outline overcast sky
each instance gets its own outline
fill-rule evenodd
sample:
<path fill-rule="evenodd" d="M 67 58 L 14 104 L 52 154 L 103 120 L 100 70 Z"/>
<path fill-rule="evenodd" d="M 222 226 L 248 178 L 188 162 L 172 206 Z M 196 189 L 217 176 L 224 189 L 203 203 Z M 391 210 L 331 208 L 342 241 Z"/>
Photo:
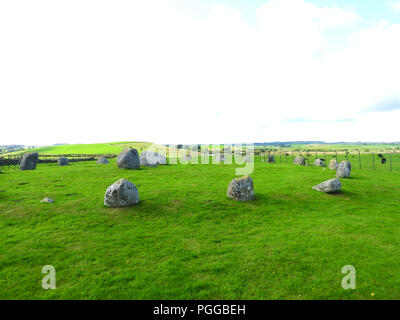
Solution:
<path fill-rule="evenodd" d="M 366 0 L 309 1 L 297 0 L 174 0 L 118 1 L 86 0 L 12 1 L 0 0 L 0 144 L 24 144 L 83 143 L 134 140 L 161 143 L 229 143 L 298 140 L 353 141 L 400 141 L 400 1 Z"/>

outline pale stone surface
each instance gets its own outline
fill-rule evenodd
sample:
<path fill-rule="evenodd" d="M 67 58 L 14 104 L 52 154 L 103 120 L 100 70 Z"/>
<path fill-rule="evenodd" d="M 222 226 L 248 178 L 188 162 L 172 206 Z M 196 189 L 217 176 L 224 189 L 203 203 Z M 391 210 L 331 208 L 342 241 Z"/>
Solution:
<path fill-rule="evenodd" d="M 305 158 L 301 156 L 296 156 L 293 162 L 294 164 L 301 165 L 305 165 Z"/>
<path fill-rule="evenodd" d="M 339 165 L 336 172 L 336 176 L 339 178 L 347 178 L 350 176 L 351 170 L 351 165 L 349 161 L 342 161 Z"/>
<path fill-rule="evenodd" d="M 131 182 L 125 179 L 120 179 L 108 187 L 105 194 L 104 201 L 104 205 L 111 207 L 123 207 L 132 205 L 137 204 L 140 202 L 139 198 L 139 194 L 137 189 L 135 185 Z"/>
<path fill-rule="evenodd" d="M 35 152 L 28 152 L 30 153 L 26 153 L 23 157 L 20 164 L 20 170 L 35 170 L 38 160 L 39 155 Z"/>
<path fill-rule="evenodd" d="M 314 166 L 325 167 L 326 167 L 326 165 L 323 160 L 319 159 L 316 159 L 314 162 Z"/>
<path fill-rule="evenodd" d="M 337 170 L 337 169 L 339 165 L 336 159 L 331 159 L 329 163 L 329 169 L 333 170 Z"/>
<path fill-rule="evenodd" d="M 125 149 L 118 155 L 117 160 L 117 165 L 119 168 L 130 169 L 139 169 L 140 167 L 140 162 L 139 155 L 136 149 L 127 149 L 129 148 Z"/>
<path fill-rule="evenodd" d="M 237 178 L 233 179 L 230 183 L 227 190 L 227 195 L 229 198 L 234 199 L 240 201 L 249 201 L 254 200 L 255 196 L 254 191 L 253 182 L 250 176 L 243 176 L 245 177 Z"/>
<path fill-rule="evenodd" d="M 69 165 L 69 161 L 68 158 L 64 157 L 61 157 L 57 159 L 58 165 L 60 166 L 64 166 Z"/>
<path fill-rule="evenodd" d="M 100 157 L 96 162 L 98 164 L 107 164 L 109 163 L 108 159 L 104 157 Z"/>
<path fill-rule="evenodd" d="M 166 156 L 160 154 L 152 151 L 142 151 L 140 155 L 140 165 L 143 166 L 147 166 L 166 165 L 167 163 L 167 161 Z"/>
<path fill-rule="evenodd" d="M 48 197 L 46 197 L 42 199 L 41 202 L 44 203 L 53 203 L 54 201 L 54 200 Z"/>
<path fill-rule="evenodd" d="M 341 189 L 341 183 L 339 179 L 332 179 L 325 181 L 311 188 L 313 188 L 313 189 L 321 192 L 330 193 L 335 193 L 340 191 Z"/>
<path fill-rule="evenodd" d="M 217 162 L 225 162 L 225 158 L 224 154 L 220 154 L 216 156 L 215 159 Z"/>

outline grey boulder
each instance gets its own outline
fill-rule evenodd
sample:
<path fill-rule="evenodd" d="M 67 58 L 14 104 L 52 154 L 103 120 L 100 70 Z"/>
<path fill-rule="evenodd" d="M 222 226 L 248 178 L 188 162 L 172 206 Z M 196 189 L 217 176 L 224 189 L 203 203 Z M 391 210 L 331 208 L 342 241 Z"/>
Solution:
<path fill-rule="evenodd" d="M 321 183 L 311 188 L 313 188 L 313 189 L 321 192 L 330 193 L 335 193 L 340 191 L 341 189 L 341 184 L 340 180 L 336 178 L 337 179 L 331 179 Z"/>
<path fill-rule="evenodd" d="M 314 166 L 325 167 L 326 167 L 326 165 L 323 160 L 319 159 L 316 159 L 314 162 Z"/>
<path fill-rule="evenodd" d="M 117 165 L 119 168 L 128 169 L 139 169 L 140 167 L 140 162 L 139 155 L 136 149 L 125 149 L 118 155 L 117 160 Z"/>
<path fill-rule="evenodd" d="M 269 157 L 268 155 L 267 162 L 268 163 L 276 163 L 275 157 L 271 155 Z"/>
<path fill-rule="evenodd" d="M 140 165 L 143 166 L 147 166 L 166 165 L 167 163 L 167 161 L 166 156 L 160 154 L 156 152 L 150 151 L 142 151 L 140 155 Z"/>
<path fill-rule="evenodd" d="M 105 194 L 104 201 L 104 205 L 110 207 L 116 208 L 119 207 L 123 207 L 132 205 L 137 204 L 140 202 L 139 198 L 139 194 L 137 189 L 135 185 L 131 182 L 125 179 L 120 179 L 108 187 Z"/>
<path fill-rule="evenodd" d="M 344 163 L 351 171 L 352 165 L 351 167 L 351 162 L 347 160 L 341 162 Z"/>
<path fill-rule="evenodd" d="M 351 165 L 349 161 L 344 161 L 339 164 L 339 165 L 336 172 L 336 177 L 341 178 L 347 178 L 350 176 L 351 170 Z"/>
<path fill-rule="evenodd" d="M 20 170 L 35 170 L 38 160 L 39 155 L 35 152 L 28 152 L 30 153 L 26 153 L 21 160 L 20 166 Z"/>
<path fill-rule="evenodd" d="M 57 159 L 57 160 L 59 166 L 64 166 L 69 165 L 69 159 L 65 157 L 61 157 Z"/>
<path fill-rule="evenodd" d="M 294 159 L 293 163 L 299 165 L 305 165 L 305 158 L 301 156 L 296 156 Z"/>
<path fill-rule="evenodd" d="M 329 163 L 329 169 L 333 170 L 337 170 L 337 169 L 339 165 L 336 159 L 331 159 Z"/>
<path fill-rule="evenodd" d="M 227 190 L 227 195 L 229 198 L 234 199 L 240 201 L 249 201 L 254 200 L 255 196 L 254 191 L 253 182 L 250 176 L 243 176 L 245 177 L 237 178 L 233 179 L 230 183 Z"/>
<path fill-rule="evenodd" d="M 104 157 L 100 157 L 96 162 L 98 164 L 107 164 L 109 163 L 108 159 Z"/>

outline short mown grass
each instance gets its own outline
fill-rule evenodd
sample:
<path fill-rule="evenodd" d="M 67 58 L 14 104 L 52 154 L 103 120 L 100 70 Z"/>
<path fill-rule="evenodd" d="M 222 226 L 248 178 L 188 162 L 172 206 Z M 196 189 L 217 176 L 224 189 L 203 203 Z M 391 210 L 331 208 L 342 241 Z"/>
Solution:
<path fill-rule="evenodd" d="M 350 179 L 342 179 L 343 193 L 332 195 L 320 193 L 310 187 L 335 176 L 333 171 L 316 167 L 305 167 L 288 164 L 266 164 L 256 159 L 255 169 L 251 176 L 254 182 L 256 201 L 243 203 L 226 198 L 226 188 L 235 175 L 235 165 L 171 165 L 135 170 L 117 169 L 114 158 L 109 165 L 99 165 L 93 162 L 74 163 L 69 166 L 39 165 L 35 171 L 11 170 L 0 176 L 0 299 L 370 299 L 398 299 L 400 292 L 400 196 L 400 174 L 354 169 Z M 122 177 L 133 182 L 139 189 L 141 204 L 127 208 L 113 209 L 103 206 L 103 198 L 107 187 Z M 357 273 L 357 290 L 343 290 L 341 268 L 346 265 L 354 265 Z M 41 285 L 43 265 L 52 265 L 56 268 L 57 290 L 43 290 Z M 53 204 L 39 202 L 44 196 L 55 199 Z"/>

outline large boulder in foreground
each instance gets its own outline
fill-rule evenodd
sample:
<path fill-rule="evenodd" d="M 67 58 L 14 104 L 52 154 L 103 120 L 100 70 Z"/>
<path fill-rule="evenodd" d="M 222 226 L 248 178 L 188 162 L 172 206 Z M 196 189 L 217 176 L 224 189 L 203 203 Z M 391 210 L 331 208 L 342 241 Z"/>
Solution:
<path fill-rule="evenodd" d="M 139 194 L 137 189 L 135 185 L 131 182 L 125 179 L 120 179 L 108 187 L 105 194 L 104 201 L 104 205 L 115 208 L 119 207 L 123 207 L 132 205 L 137 204 L 140 202 L 139 198 Z"/>
<path fill-rule="evenodd" d="M 340 192 L 341 188 L 341 184 L 340 180 L 336 178 L 337 179 L 331 179 L 321 183 L 311 188 L 313 188 L 313 189 L 321 192 L 330 193 L 335 193 Z"/>
<path fill-rule="evenodd" d="M 314 162 L 314 166 L 325 167 L 326 167 L 326 165 L 324 161 L 320 159 L 316 159 Z"/>
<path fill-rule="evenodd" d="M 339 165 L 336 172 L 336 177 L 341 178 L 347 178 L 350 176 L 351 170 L 351 163 L 348 161 L 342 161 Z"/>
<path fill-rule="evenodd" d="M 234 199 L 240 201 L 249 201 L 254 200 L 255 197 L 254 192 L 253 182 L 250 176 L 243 176 L 245 177 L 237 178 L 233 179 L 230 183 L 227 190 L 227 196 L 232 199 Z"/>
<path fill-rule="evenodd" d="M 98 164 L 109 164 L 109 163 L 108 159 L 104 157 L 100 157 L 96 162 Z"/>
<path fill-rule="evenodd" d="M 65 157 L 61 157 L 57 159 L 57 160 L 59 166 L 64 166 L 69 165 L 69 159 Z"/>
<path fill-rule="evenodd" d="M 167 163 L 167 161 L 166 156 L 160 154 L 156 152 L 150 151 L 142 151 L 140 155 L 140 165 L 143 166 L 147 166 L 166 165 Z"/>
<path fill-rule="evenodd" d="M 28 152 L 30 153 L 26 153 L 21 160 L 20 166 L 20 170 L 35 170 L 38 160 L 39 155 L 35 152 Z"/>
<path fill-rule="evenodd" d="M 139 169 L 140 167 L 140 162 L 139 155 L 137 150 L 132 148 L 133 149 L 125 149 L 118 155 L 117 160 L 117 165 L 119 168 L 130 169 Z"/>
<path fill-rule="evenodd" d="M 337 169 L 339 165 L 336 159 L 331 159 L 329 163 L 329 169 L 333 170 L 337 170 Z"/>
<path fill-rule="evenodd" d="M 293 163 L 299 165 L 305 165 L 305 158 L 301 156 L 296 156 L 294 159 Z"/>

